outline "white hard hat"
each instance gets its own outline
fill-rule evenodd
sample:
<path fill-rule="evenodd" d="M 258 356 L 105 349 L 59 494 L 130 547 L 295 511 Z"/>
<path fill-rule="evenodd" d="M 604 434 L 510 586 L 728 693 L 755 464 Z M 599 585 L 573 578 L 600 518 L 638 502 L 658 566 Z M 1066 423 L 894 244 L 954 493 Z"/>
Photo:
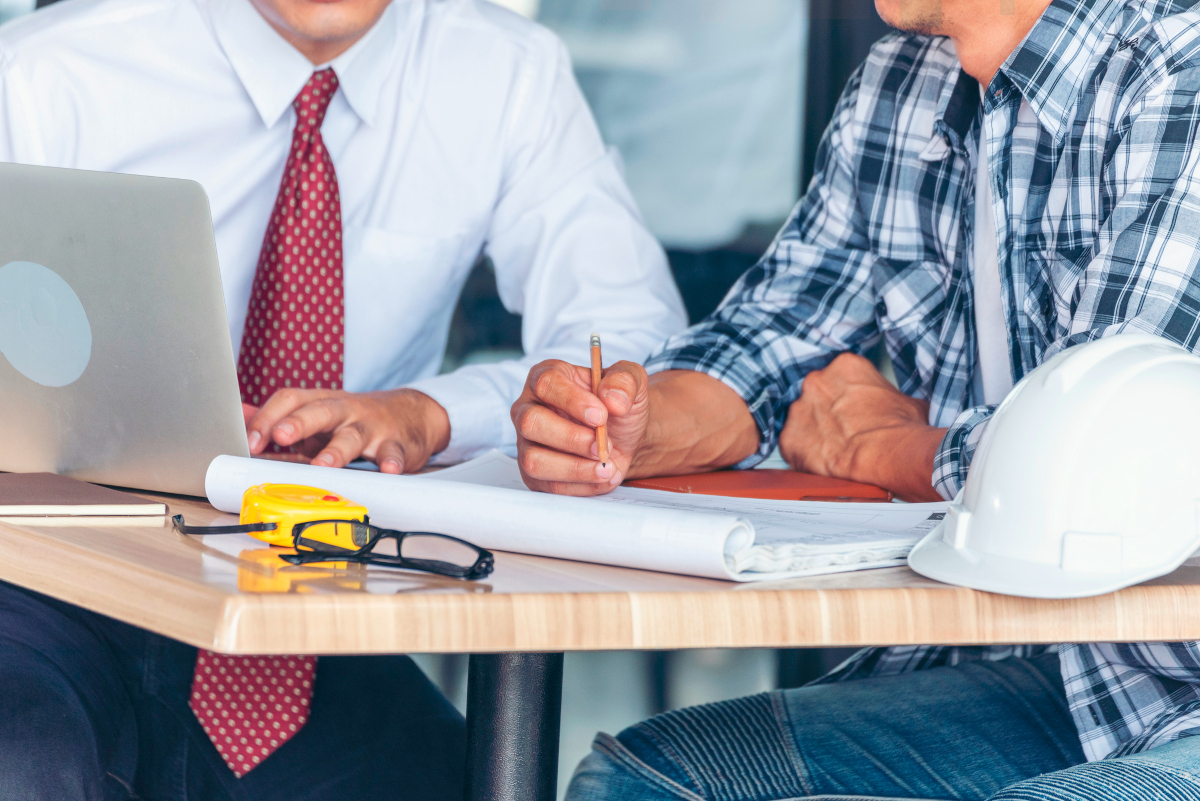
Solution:
<path fill-rule="evenodd" d="M 908 560 L 912 569 L 928 577 L 981 590 L 1038 598 L 1084 597 L 1109 592 L 1171 572 L 1200 547 L 1200 358 L 1166 340 L 1142 334 L 1125 334 L 1066 349 L 1021 380 L 989 420 L 964 486 L 942 522 L 914 548 Z"/>

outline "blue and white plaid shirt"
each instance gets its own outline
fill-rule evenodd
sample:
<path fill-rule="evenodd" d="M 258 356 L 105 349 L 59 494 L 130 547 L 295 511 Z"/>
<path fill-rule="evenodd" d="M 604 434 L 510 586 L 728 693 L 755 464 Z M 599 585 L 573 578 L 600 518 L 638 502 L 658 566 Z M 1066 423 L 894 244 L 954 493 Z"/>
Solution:
<path fill-rule="evenodd" d="M 963 72 L 948 38 L 893 33 L 879 42 L 850 81 L 821 144 L 814 181 L 774 243 L 708 319 L 669 341 L 647 364 L 650 370 L 691 369 L 719 378 L 745 398 L 760 430 L 760 449 L 740 467 L 751 467 L 773 450 L 790 404 L 799 397 L 805 375 L 845 351 L 862 353 L 883 339 L 902 392 L 930 401 L 930 424 L 950 427 L 935 461 L 934 486 L 948 499 L 959 490 L 992 409 L 975 396 L 976 339 L 972 291 L 975 162 L 982 130 L 987 139 L 1013 382 L 1066 347 L 1125 331 L 1145 331 L 1200 350 L 1200 12 L 1187 11 L 1187 0 L 1055 0 L 981 95 L 979 83 Z M 1200 643 L 1058 646 L 1068 698 L 1086 755 L 1091 760 L 1135 752 L 1200 731 Z M 965 648 L 921 647 L 864 650 L 826 680 L 886 674 L 979 658 L 1032 654 L 1041 647 Z"/>

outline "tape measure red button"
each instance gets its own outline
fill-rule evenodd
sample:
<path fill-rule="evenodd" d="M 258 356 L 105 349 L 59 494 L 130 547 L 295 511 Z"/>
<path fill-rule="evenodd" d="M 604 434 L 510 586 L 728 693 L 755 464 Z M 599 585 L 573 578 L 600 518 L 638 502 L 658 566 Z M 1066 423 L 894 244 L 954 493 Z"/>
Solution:
<path fill-rule="evenodd" d="M 325 495 L 322 500 L 331 502 L 335 502 L 340 500 L 339 496 L 331 495 Z"/>

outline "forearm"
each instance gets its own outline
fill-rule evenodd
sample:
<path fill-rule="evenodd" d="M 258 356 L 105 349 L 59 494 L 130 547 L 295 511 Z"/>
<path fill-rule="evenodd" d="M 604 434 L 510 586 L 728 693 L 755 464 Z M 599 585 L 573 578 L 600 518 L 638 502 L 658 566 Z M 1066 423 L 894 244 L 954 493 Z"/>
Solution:
<path fill-rule="evenodd" d="M 654 374 L 649 378 L 650 416 L 643 442 L 631 463 L 628 478 L 695 473 L 728 467 L 753 454 L 759 443 L 759 434 L 753 418 L 742 398 L 723 382 L 702 373 L 688 370 L 675 370 Z"/>

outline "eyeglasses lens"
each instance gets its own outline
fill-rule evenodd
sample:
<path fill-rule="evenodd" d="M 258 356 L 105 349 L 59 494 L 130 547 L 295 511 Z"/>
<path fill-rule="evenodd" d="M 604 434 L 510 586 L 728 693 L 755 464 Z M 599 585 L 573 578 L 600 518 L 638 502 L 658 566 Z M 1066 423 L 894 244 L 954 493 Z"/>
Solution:
<path fill-rule="evenodd" d="M 414 534 L 404 537 L 401 541 L 399 554 L 403 559 L 439 562 L 469 568 L 474 565 L 479 557 L 478 551 L 474 548 L 449 538 L 430 535 Z"/>
<path fill-rule="evenodd" d="M 369 526 L 360 522 L 350 521 L 326 521 L 305 527 L 301 532 L 297 545 L 301 547 L 323 552 L 356 551 L 371 543 L 371 530 Z"/>

